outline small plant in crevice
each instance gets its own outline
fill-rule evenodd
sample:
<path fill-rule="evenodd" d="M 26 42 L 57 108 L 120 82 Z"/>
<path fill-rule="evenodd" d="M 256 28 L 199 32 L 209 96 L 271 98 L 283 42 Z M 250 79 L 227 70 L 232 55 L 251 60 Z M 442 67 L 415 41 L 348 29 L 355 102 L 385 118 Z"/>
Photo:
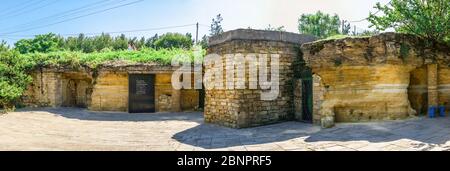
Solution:
<path fill-rule="evenodd" d="M 407 44 L 403 43 L 401 43 L 400 48 L 400 56 L 402 59 L 403 60 L 404 60 L 409 56 L 411 47 Z"/>
<path fill-rule="evenodd" d="M 366 62 L 371 62 L 373 57 L 373 55 L 374 47 L 368 47 L 365 54 L 364 53 L 364 58 L 368 61 Z"/>
<path fill-rule="evenodd" d="M 341 66 L 343 62 L 342 58 L 335 58 L 334 61 L 334 63 L 336 67 Z"/>

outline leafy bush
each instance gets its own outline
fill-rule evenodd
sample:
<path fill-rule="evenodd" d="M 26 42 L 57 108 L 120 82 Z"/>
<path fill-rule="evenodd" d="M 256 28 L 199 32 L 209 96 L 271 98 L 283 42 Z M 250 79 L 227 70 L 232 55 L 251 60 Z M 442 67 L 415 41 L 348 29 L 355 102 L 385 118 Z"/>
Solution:
<path fill-rule="evenodd" d="M 86 53 L 69 51 L 61 51 L 45 53 L 33 53 L 21 54 L 16 50 L 4 50 L 0 51 L 0 108 L 14 108 L 14 105 L 17 99 L 21 97 L 23 93 L 32 80 L 31 76 L 28 74 L 34 69 L 44 67 L 73 67 L 71 68 L 88 67 L 94 69 L 105 63 L 113 61 L 120 61 L 131 64 L 138 63 L 158 63 L 164 65 L 170 65 L 173 59 L 176 59 L 181 61 L 194 59 L 194 54 L 200 52 L 202 57 L 206 52 L 206 51 L 198 47 L 198 51 L 175 48 L 176 49 L 160 49 L 158 50 L 145 48 L 139 51 L 131 51 L 127 50 L 117 51 L 105 50 L 101 52 Z"/>
<path fill-rule="evenodd" d="M 0 107 L 5 109 L 14 108 L 11 104 L 13 104 L 15 100 L 19 98 L 23 93 L 26 89 L 28 85 L 32 80 L 30 76 L 26 73 L 33 67 L 33 62 L 22 56 L 16 51 L 7 50 L 5 51 L 0 51 Z"/>
<path fill-rule="evenodd" d="M 154 46 L 158 49 L 164 48 L 168 49 L 173 48 L 182 48 L 187 49 L 191 48 L 193 44 L 192 39 L 188 36 L 183 35 L 178 33 L 167 33 L 158 38 L 154 43 Z"/>

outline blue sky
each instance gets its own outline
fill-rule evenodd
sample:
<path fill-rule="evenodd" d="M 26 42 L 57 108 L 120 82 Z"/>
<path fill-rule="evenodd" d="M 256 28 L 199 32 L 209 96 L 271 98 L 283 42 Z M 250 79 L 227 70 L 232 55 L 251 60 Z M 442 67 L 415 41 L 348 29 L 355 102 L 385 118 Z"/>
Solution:
<path fill-rule="evenodd" d="M 97 14 L 50 26 L 46 25 L 98 11 L 133 2 L 138 0 L 11 0 L 3 0 L 0 4 L 0 39 L 4 39 L 10 43 L 27 36 L 52 32 L 59 34 L 69 34 L 107 32 L 153 28 L 193 24 L 197 22 L 204 25 L 210 25 L 212 18 L 219 13 L 223 15 L 223 27 L 225 31 L 240 28 L 246 28 L 263 29 L 269 25 L 276 26 L 285 26 L 288 32 L 297 32 L 297 18 L 304 13 L 313 13 L 319 10 L 332 14 L 337 13 L 342 19 L 351 20 L 359 20 L 368 16 L 368 11 L 376 12 L 373 7 L 377 1 L 385 4 L 390 0 L 270 0 L 144 0 L 138 3 L 114 9 Z M 149 36 L 166 32 L 195 33 L 195 26 L 183 27 L 125 34 L 129 36 Z M 69 11 L 90 4 L 92 5 L 83 12 L 70 15 Z M 360 29 L 367 29 L 369 24 L 365 21 L 354 24 Z M 200 35 L 208 34 L 208 27 L 200 26 Z M 63 13 L 67 15 L 59 18 L 44 18 Z M 32 29 L 40 26 L 44 28 Z M 46 20 L 38 20 L 43 18 Z"/>

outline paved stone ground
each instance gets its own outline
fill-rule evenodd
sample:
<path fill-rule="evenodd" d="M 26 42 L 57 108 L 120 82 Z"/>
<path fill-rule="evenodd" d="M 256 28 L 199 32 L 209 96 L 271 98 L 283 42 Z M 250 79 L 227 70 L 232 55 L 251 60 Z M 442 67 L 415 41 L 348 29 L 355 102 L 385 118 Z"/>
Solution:
<path fill-rule="evenodd" d="M 110 151 L 135 150 L 153 150 L 157 151 L 176 150 L 226 150 L 241 151 L 268 150 L 279 151 L 288 150 L 311 151 L 375 151 L 444 150 L 450 150 L 450 118 L 439 118 L 433 119 L 421 118 L 411 119 L 404 121 L 394 121 L 375 123 L 339 124 L 334 128 L 323 130 L 316 126 L 297 122 L 289 122 L 261 127 L 236 130 L 202 123 L 203 118 L 201 113 L 164 113 L 152 114 L 96 113 L 80 109 L 68 108 L 59 108 L 55 109 L 45 108 L 41 109 L 24 110 L 0 116 L 0 150 L 106 150 Z"/>

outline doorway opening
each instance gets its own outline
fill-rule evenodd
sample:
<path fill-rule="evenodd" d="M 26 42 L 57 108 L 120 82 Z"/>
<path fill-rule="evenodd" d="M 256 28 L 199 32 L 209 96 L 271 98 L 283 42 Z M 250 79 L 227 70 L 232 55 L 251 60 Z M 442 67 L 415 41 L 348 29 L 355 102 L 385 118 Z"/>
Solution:
<path fill-rule="evenodd" d="M 312 73 L 311 69 L 305 68 L 301 75 L 302 93 L 302 121 L 310 123 L 314 122 L 313 121 L 313 80 Z"/>
<path fill-rule="evenodd" d="M 129 74 L 129 113 L 154 113 L 156 110 L 155 106 L 155 75 L 153 74 Z"/>
<path fill-rule="evenodd" d="M 88 74 L 76 73 L 64 73 L 62 76 L 62 106 L 65 107 L 73 107 L 86 108 L 91 96 L 92 90 L 92 78 L 87 75 Z"/>

